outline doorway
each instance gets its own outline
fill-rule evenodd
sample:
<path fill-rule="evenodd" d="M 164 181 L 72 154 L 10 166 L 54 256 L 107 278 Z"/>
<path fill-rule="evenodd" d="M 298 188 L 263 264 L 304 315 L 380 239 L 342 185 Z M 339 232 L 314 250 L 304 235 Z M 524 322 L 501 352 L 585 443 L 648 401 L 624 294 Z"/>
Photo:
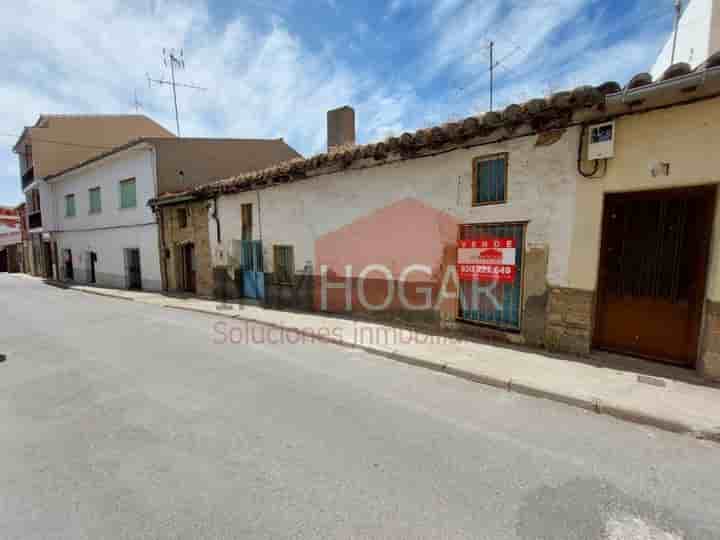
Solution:
<path fill-rule="evenodd" d="M 127 248 L 124 250 L 126 271 L 126 284 L 128 289 L 142 289 L 142 283 L 140 259 L 140 251 L 136 248 Z"/>
<path fill-rule="evenodd" d="M 44 277 L 48 279 L 53 279 L 53 265 L 52 250 L 50 242 L 43 241 L 43 265 Z M 71 264 L 72 267 L 72 261 Z"/>
<path fill-rule="evenodd" d="M 187 243 L 179 246 L 180 254 L 180 269 L 179 282 L 181 290 L 185 292 L 194 293 L 196 292 L 196 263 L 193 243 Z"/>
<path fill-rule="evenodd" d="M 87 252 L 88 262 L 88 274 L 87 278 L 88 282 L 92 284 L 96 283 L 96 266 L 97 256 L 95 252 L 91 251 Z"/>
<path fill-rule="evenodd" d="M 715 186 L 689 189 L 674 189 L 605 195 L 594 344 L 598 348 L 684 366 L 694 366 L 697 356 L 715 200 Z"/>
<path fill-rule="evenodd" d="M 258 300 L 263 300 L 265 288 L 264 285 L 264 271 L 262 242 L 258 240 L 251 240 L 247 241 L 243 240 L 241 244 L 242 297 Z"/>
<path fill-rule="evenodd" d="M 73 266 L 72 253 L 71 249 L 63 249 L 64 272 L 65 280 L 70 281 L 74 281 L 74 270 Z"/>

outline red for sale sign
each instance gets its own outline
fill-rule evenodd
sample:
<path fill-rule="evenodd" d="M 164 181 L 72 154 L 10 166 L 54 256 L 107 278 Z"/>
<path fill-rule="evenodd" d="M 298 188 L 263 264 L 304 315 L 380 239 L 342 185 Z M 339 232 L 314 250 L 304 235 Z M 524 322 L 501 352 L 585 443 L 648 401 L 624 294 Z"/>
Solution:
<path fill-rule="evenodd" d="M 511 238 L 482 238 L 473 240 L 460 240 L 458 246 L 458 269 L 459 279 L 465 281 L 491 281 L 495 280 L 505 283 L 514 282 L 516 273 L 516 241 Z"/>

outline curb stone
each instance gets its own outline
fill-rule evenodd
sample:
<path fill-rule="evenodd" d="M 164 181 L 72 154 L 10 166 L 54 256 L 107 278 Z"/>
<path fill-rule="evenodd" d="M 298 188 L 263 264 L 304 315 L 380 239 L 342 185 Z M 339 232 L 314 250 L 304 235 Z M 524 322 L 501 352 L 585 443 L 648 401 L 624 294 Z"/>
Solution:
<path fill-rule="evenodd" d="M 605 402 L 593 397 L 586 398 L 564 394 L 534 386 L 525 382 L 515 382 L 510 378 L 506 379 L 453 367 L 447 364 L 434 362 L 403 354 L 395 350 L 380 349 L 328 336 L 319 335 L 313 332 L 292 326 L 265 321 L 241 315 L 234 315 L 213 312 L 200 308 L 170 304 L 159 304 L 163 307 L 244 321 L 288 331 L 324 342 L 348 348 L 357 349 L 406 364 L 446 374 L 485 385 L 532 397 L 542 398 L 591 411 L 634 423 L 649 426 L 666 431 L 691 436 L 697 439 L 720 443 L 720 426 L 712 430 L 698 430 L 687 424 L 642 411 Z M 86 290 L 79 290 L 62 284 L 56 286 L 79 292 L 120 299 L 134 301 L 134 298 Z"/>
<path fill-rule="evenodd" d="M 683 434 L 689 434 L 696 438 L 703 438 L 696 436 L 699 432 L 692 426 L 678 421 L 665 418 L 654 414 L 620 405 L 608 403 L 599 402 L 599 412 L 619 419 L 635 423 L 655 427 L 667 431 Z"/>
<path fill-rule="evenodd" d="M 110 293 L 98 292 L 90 290 L 82 290 L 74 289 L 70 286 L 68 289 L 89 294 L 106 297 L 124 300 L 131 301 L 135 301 L 134 298 Z"/>

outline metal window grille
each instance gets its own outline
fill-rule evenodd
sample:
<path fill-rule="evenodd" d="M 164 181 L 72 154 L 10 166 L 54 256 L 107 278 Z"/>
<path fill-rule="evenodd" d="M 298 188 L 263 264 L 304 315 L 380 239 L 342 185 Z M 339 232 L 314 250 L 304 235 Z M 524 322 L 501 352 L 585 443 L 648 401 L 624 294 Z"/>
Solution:
<path fill-rule="evenodd" d="M 261 241 L 243 240 L 241 243 L 241 269 L 244 271 L 259 272 L 263 272 L 264 266 L 262 247 Z"/>
<path fill-rule="evenodd" d="M 291 283 L 294 275 L 294 255 L 292 246 L 275 245 L 274 248 L 274 272 L 277 282 L 282 283 Z"/>
<path fill-rule="evenodd" d="M 525 230 L 525 223 L 508 223 L 510 224 L 464 225 L 461 228 L 460 240 L 479 240 L 491 238 L 499 238 L 514 239 L 516 247 L 516 257 L 515 262 L 516 268 L 514 281 L 510 283 L 469 281 L 460 281 L 459 318 L 466 321 L 516 330 L 520 330 L 523 292 L 523 257 Z"/>

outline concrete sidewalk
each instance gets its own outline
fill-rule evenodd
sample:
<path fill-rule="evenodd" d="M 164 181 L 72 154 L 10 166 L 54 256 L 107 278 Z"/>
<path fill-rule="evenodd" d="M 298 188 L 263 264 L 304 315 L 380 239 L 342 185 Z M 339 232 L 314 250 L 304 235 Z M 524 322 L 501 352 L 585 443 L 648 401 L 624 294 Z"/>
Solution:
<path fill-rule="evenodd" d="M 689 374 L 681 378 L 649 376 L 579 361 L 570 357 L 558 357 L 544 353 L 437 336 L 371 323 L 314 314 L 274 310 L 234 302 L 222 304 L 214 300 L 191 297 L 175 297 L 157 293 L 117 290 L 81 285 L 54 284 L 71 290 L 204 313 L 230 320 L 214 328 L 218 337 L 234 341 L 250 340 L 254 343 L 302 342 L 306 340 L 320 340 L 361 349 L 390 358 L 524 394 L 551 399 L 597 412 L 675 432 L 690 434 L 698 438 L 720 441 L 720 388 L 704 385 Z M 260 333 L 242 321 L 260 323 L 266 329 Z"/>

